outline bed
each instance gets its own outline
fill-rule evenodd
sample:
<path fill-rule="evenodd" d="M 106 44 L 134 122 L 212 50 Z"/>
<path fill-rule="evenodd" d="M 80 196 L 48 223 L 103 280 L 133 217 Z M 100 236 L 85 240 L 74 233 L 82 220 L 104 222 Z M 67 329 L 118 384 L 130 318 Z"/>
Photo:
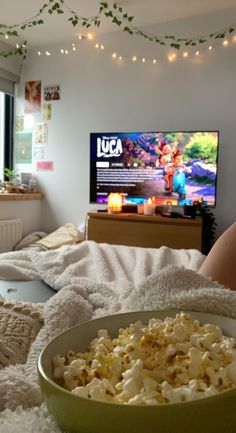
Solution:
<path fill-rule="evenodd" d="M 0 276 L 2 284 L 13 280 L 16 284 L 31 284 L 33 296 L 26 301 L 21 299 L 16 300 L 4 298 L 0 299 L 1 328 L 0 343 L 0 407 L 1 411 L 0 422 L 0 431 L 7 433 L 17 431 L 20 423 L 23 433 L 60 433 L 43 402 L 37 379 L 37 359 L 41 350 L 49 340 L 64 330 L 82 321 L 119 312 L 170 308 L 211 312 L 235 318 L 236 306 L 236 293 L 226 289 L 217 283 L 205 278 L 196 272 L 205 258 L 199 250 L 175 250 L 164 246 L 158 249 L 154 249 L 103 244 L 85 240 L 73 245 L 63 245 L 51 250 L 43 250 L 27 249 L 1 254 L 0 259 Z M 48 300 L 44 298 L 44 302 L 34 302 L 35 291 L 40 290 L 40 284 L 46 285 L 53 292 L 48 292 Z M 12 327 L 6 333 L 6 315 Z M 20 325 L 21 332 L 15 332 Z"/>

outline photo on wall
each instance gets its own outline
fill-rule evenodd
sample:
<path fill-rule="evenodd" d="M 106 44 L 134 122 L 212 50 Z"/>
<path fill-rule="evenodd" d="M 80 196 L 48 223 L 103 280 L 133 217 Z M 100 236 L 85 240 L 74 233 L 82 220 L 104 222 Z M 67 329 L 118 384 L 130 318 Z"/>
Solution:
<path fill-rule="evenodd" d="M 31 164 L 32 162 L 32 133 L 30 132 L 18 132 L 17 134 L 16 132 L 15 143 L 15 147 L 16 163 L 27 164 Z"/>
<path fill-rule="evenodd" d="M 25 113 L 31 113 L 40 112 L 41 110 L 41 81 L 29 81 L 25 83 Z"/>
<path fill-rule="evenodd" d="M 61 86 L 57 84 L 53 85 L 50 85 L 44 86 L 44 100 L 47 101 L 56 101 L 61 99 Z"/>
<path fill-rule="evenodd" d="M 47 104 L 43 104 L 43 111 L 42 109 L 43 115 L 43 120 L 46 121 L 51 120 L 52 116 L 52 105 L 49 103 L 45 103 Z"/>
<path fill-rule="evenodd" d="M 43 145 L 47 143 L 48 137 L 48 128 L 46 123 L 42 122 L 40 123 L 36 123 L 35 128 L 35 145 Z"/>
<path fill-rule="evenodd" d="M 15 125 L 16 132 L 19 132 L 23 131 L 24 127 L 24 116 L 16 116 Z"/>

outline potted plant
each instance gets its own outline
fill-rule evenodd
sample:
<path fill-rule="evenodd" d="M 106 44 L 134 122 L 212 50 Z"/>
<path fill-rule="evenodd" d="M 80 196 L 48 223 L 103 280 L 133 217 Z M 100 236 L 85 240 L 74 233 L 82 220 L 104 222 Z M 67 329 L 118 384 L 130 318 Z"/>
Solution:
<path fill-rule="evenodd" d="M 213 244 L 215 239 L 215 235 L 216 227 L 217 226 L 215 216 L 211 207 L 207 205 L 202 201 L 197 201 L 194 205 L 196 209 L 196 214 L 202 216 L 203 225 L 202 234 L 202 253 L 206 255 L 208 254 Z"/>
<path fill-rule="evenodd" d="M 14 190 L 14 185 L 16 184 L 19 179 L 19 175 L 17 171 L 18 170 L 8 168 L 4 168 L 4 179 L 8 179 L 4 181 L 4 183 L 5 187 L 8 192 L 12 192 L 13 188 Z"/>

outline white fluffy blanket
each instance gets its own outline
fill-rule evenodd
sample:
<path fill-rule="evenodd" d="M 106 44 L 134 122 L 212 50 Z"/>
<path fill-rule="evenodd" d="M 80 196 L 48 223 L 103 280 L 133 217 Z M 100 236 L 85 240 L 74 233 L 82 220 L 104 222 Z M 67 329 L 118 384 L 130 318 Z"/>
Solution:
<path fill-rule="evenodd" d="M 0 404 L 2 411 L 0 419 L 0 433 L 22 432 L 27 433 L 59 433 L 58 429 L 43 403 L 37 380 L 37 359 L 41 350 L 49 340 L 65 329 L 79 322 L 100 316 L 127 311 L 173 308 L 212 312 L 236 318 L 236 293 L 226 289 L 217 283 L 198 275 L 195 271 L 200 265 L 204 258 L 201 253 L 195 250 L 174 250 L 164 247 L 157 250 L 99 244 L 88 240 L 76 246 L 59 248 L 59 250 L 39 253 L 19 252 L 2 254 L 0 258 L 0 277 L 11 279 L 42 279 L 60 292 L 45 303 L 44 310 L 45 323 L 31 347 L 26 364 L 7 367 L 0 372 Z"/>

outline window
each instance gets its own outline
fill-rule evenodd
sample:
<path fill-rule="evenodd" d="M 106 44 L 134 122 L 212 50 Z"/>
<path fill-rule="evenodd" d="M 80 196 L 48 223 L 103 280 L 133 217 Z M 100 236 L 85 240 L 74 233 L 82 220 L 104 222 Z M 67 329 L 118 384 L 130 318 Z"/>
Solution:
<path fill-rule="evenodd" d="M 0 179 L 3 180 L 3 171 L 4 167 L 13 168 L 13 127 L 14 105 L 14 100 L 13 96 L 8 95 L 0 91 Z"/>
<path fill-rule="evenodd" d="M 4 164 L 4 120 L 5 106 L 4 93 L 2 92 L 0 92 L 0 178 L 2 181 L 2 176 Z"/>

